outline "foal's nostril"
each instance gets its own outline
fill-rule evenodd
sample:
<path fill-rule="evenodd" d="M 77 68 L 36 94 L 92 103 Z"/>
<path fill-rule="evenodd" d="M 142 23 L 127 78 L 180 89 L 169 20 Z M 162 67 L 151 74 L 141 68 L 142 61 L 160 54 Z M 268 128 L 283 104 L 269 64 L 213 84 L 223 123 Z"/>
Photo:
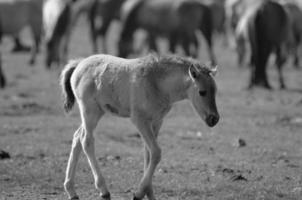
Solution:
<path fill-rule="evenodd" d="M 208 125 L 208 126 L 212 127 L 216 125 L 218 123 L 219 119 L 219 117 L 215 115 L 209 115 L 206 120 L 206 121 Z"/>

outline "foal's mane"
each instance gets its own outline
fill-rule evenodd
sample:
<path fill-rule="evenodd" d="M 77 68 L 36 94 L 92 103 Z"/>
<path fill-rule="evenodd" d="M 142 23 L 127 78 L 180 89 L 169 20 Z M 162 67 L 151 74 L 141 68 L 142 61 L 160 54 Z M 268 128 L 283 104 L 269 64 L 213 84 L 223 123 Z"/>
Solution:
<path fill-rule="evenodd" d="M 153 54 L 154 53 L 150 54 L 146 57 L 146 62 L 149 62 L 157 65 L 157 68 L 161 69 L 164 71 L 173 70 L 173 68 L 178 67 L 185 71 L 186 72 L 188 72 L 189 67 L 192 65 L 202 73 L 208 74 L 212 71 L 211 70 L 207 65 L 197 61 L 197 60 L 194 59 L 189 57 L 183 57 L 175 55 L 163 55 Z"/>

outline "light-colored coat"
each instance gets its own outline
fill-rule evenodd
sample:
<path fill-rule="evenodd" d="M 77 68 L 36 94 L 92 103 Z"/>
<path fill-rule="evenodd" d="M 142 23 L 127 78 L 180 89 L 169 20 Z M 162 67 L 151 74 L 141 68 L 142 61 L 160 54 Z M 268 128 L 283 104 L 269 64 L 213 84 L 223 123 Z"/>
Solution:
<path fill-rule="evenodd" d="M 61 83 L 65 97 L 65 101 L 64 106 L 66 111 L 70 110 L 76 101 L 79 106 L 82 122 L 82 124 L 75 133 L 71 152 L 66 172 L 65 185 L 65 189 L 70 198 L 76 199 L 77 195 L 74 188 L 74 177 L 79 153 L 83 149 L 89 161 L 93 173 L 96 186 L 104 199 L 110 200 L 110 194 L 103 177 L 98 166 L 94 151 L 94 145 L 93 132 L 100 118 L 106 113 L 110 113 L 122 117 L 129 117 L 140 133 L 145 145 L 144 175 L 142 179 L 138 190 L 135 194 L 134 199 L 143 199 L 145 195 L 151 200 L 155 199 L 152 187 L 152 177 L 156 167 L 161 158 L 161 150 L 156 140 L 164 117 L 175 102 L 185 99 L 190 99 L 195 109 L 202 119 L 211 127 L 217 124 L 219 116 L 216 106 L 215 96 L 216 92 L 216 85 L 212 75 L 217 71 L 195 60 L 178 57 L 169 57 L 147 56 L 142 58 L 132 59 L 125 59 L 107 55 L 95 55 L 87 58 L 71 61 L 65 68 L 62 73 Z"/>

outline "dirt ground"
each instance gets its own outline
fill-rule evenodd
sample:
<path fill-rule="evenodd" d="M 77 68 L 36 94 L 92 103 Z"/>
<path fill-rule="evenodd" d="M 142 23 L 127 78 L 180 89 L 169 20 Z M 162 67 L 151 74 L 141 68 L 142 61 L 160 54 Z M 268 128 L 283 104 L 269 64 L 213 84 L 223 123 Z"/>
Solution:
<path fill-rule="evenodd" d="M 269 79 L 276 90 L 270 91 L 259 89 L 249 91 L 245 90 L 249 77 L 249 70 L 245 67 L 239 68 L 236 64 L 236 57 L 234 51 L 222 46 L 222 40 L 217 40 L 215 46 L 215 51 L 220 65 L 217 80 L 218 87 L 217 102 L 221 120 L 217 126 L 211 129 L 197 116 L 188 101 L 177 103 L 167 117 L 158 139 L 163 151 L 162 159 L 156 171 L 154 181 L 155 195 L 162 200 L 302 200 L 302 70 L 296 70 L 289 63 L 284 70 L 288 90 L 278 90 L 278 78 L 274 66 L 269 66 Z M 43 47 L 39 56 L 37 65 L 33 67 L 27 65 L 29 54 L 10 54 L 12 43 L 10 39 L 5 39 L 2 45 L 4 68 L 8 81 L 8 87 L 0 92 L 0 149 L 8 152 L 12 158 L 0 160 L 0 200 L 14 200 L 68 199 L 63 189 L 64 174 L 70 149 L 72 136 L 80 122 L 77 108 L 68 116 L 63 113 L 61 93 L 58 82 L 60 69 L 49 71 L 43 65 Z M 130 199 L 142 175 L 143 161 L 142 143 L 135 128 L 128 119 L 122 119 L 107 115 L 100 122 L 96 132 L 96 147 L 98 160 L 114 199 Z M 82 156 L 77 170 L 76 187 L 80 198 L 87 200 L 97 199 L 97 193 L 94 188 L 92 175 L 86 159 Z M 91 55 L 91 46 L 89 42 L 87 26 L 83 20 L 74 31 L 71 47 L 70 58 Z M 110 52 L 114 52 L 115 42 L 118 35 L 118 28 L 114 27 L 109 35 Z M 207 54 L 203 46 L 200 55 L 202 60 L 207 61 Z M 25 31 L 24 37 L 31 41 Z"/>

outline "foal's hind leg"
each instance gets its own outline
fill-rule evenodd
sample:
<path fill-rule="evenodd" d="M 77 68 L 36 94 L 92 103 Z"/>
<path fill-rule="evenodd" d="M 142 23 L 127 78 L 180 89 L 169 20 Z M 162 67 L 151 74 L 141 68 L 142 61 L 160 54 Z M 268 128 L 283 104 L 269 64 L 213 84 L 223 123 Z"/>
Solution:
<path fill-rule="evenodd" d="M 66 171 L 66 175 L 64 183 L 64 187 L 66 192 L 67 192 L 70 199 L 78 199 L 78 197 L 75 191 L 74 184 L 74 179 L 75 175 L 76 167 L 82 148 L 81 149 L 80 137 L 82 133 L 83 129 L 81 125 L 74 134 L 73 139 L 72 146 L 68 163 Z"/>
<path fill-rule="evenodd" d="M 150 153 L 146 143 L 144 143 L 145 156 L 144 157 L 144 173 L 147 173 L 147 170 L 149 166 L 150 162 Z M 154 122 L 153 121 L 152 126 L 153 134 L 157 140 L 157 138 L 158 134 L 162 124 L 162 120 Z M 155 199 L 152 185 L 150 185 L 148 189 L 147 187 L 146 194 L 148 198 L 149 199 Z"/>
<path fill-rule="evenodd" d="M 34 36 L 34 44 L 31 50 L 31 57 L 29 61 L 29 65 L 31 65 L 31 66 L 35 64 L 37 54 L 38 54 L 40 42 L 41 39 L 40 36 L 36 35 L 38 36 Z"/>
<path fill-rule="evenodd" d="M 74 188 L 74 179 L 76 167 L 78 159 L 82 147 L 87 158 L 93 173 L 94 178 L 96 187 L 100 193 L 103 198 L 107 200 L 110 200 L 110 195 L 109 193 L 103 177 L 101 173 L 95 156 L 94 143 L 93 132 L 99 120 L 104 113 L 103 111 L 99 109 L 94 101 L 89 103 L 84 104 L 83 102 L 79 102 L 79 106 L 81 114 L 82 124 L 79 128 L 74 135 L 72 148 L 66 172 L 66 176 L 64 186 L 66 191 L 71 199 L 78 199 L 77 195 Z"/>
<path fill-rule="evenodd" d="M 96 158 L 95 153 L 94 139 L 93 132 L 99 120 L 103 115 L 104 111 L 100 109 L 98 105 L 94 100 L 89 100 L 91 101 L 83 103 L 79 103 L 79 106 L 81 111 L 81 115 L 83 130 L 80 140 L 82 145 L 83 150 L 87 158 L 93 174 L 96 189 L 100 192 L 100 195 L 103 199 L 110 200 L 110 194 L 107 188 L 104 177 L 102 175 Z"/>

